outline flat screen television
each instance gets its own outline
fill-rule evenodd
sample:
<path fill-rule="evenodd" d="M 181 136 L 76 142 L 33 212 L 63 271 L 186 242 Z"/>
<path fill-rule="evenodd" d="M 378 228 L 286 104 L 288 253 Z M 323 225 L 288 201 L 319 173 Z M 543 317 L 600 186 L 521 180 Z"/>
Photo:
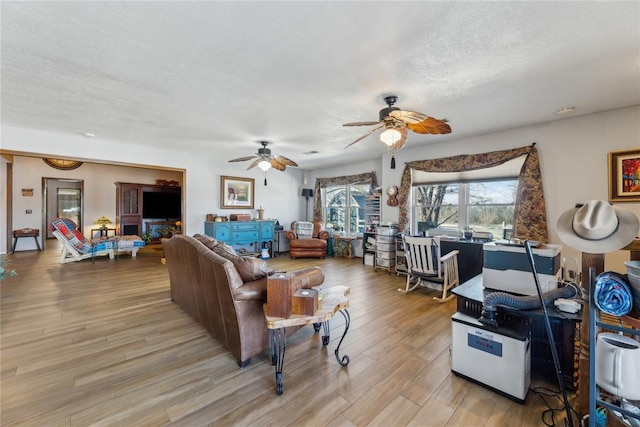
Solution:
<path fill-rule="evenodd" d="M 181 194 L 178 192 L 143 192 L 143 218 L 164 219 L 177 219 L 181 218 Z"/>

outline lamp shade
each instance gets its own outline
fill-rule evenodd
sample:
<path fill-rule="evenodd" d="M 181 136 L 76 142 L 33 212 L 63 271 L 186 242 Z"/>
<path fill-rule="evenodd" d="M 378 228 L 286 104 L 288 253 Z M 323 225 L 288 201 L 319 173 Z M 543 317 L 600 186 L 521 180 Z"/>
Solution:
<path fill-rule="evenodd" d="M 102 216 L 95 221 L 95 223 L 101 225 L 101 226 L 105 226 L 109 224 L 112 224 L 112 221 L 108 218 L 104 216 Z"/>
<path fill-rule="evenodd" d="M 390 127 L 380 134 L 380 140 L 384 143 L 389 146 L 392 146 L 402 138 L 402 136 L 401 132 L 396 129 L 392 127 Z"/>
<path fill-rule="evenodd" d="M 263 160 L 258 163 L 258 167 L 263 171 L 265 172 L 272 167 L 270 162 L 266 160 Z"/>
<path fill-rule="evenodd" d="M 313 197 L 313 189 L 302 189 L 302 197 Z"/>

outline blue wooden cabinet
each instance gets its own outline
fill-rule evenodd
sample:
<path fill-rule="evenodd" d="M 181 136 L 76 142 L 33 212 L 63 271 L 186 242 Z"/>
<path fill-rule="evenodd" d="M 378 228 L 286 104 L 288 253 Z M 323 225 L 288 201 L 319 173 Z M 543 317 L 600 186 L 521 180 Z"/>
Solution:
<path fill-rule="evenodd" d="M 271 252 L 273 241 L 275 237 L 274 229 L 275 225 L 273 221 L 230 221 L 226 222 L 205 222 L 204 234 L 226 243 L 232 246 L 236 249 L 245 248 L 249 246 L 251 251 L 257 254 L 266 242 Z"/>

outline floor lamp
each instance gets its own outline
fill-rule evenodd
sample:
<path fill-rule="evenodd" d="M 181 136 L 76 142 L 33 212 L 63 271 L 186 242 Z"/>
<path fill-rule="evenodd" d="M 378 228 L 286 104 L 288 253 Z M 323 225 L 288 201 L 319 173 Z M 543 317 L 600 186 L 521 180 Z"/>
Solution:
<path fill-rule="evenodd" d="M 313 197 L 313 189 L 302 189 L 302 193 L 301 195 L 306 198 L 306 213 L 305 220 L 308 220 L 308 201 L 310 197 Z"/>

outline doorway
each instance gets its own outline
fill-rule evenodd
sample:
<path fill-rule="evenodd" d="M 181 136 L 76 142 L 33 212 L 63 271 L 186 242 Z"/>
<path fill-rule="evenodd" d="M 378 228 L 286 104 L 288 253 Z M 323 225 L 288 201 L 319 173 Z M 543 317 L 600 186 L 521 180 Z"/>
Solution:
<path fill-rule="evenodd" d="M 83 230 L 83 192 L 84 180 L 43 178 L 43 204 L 45 211 L 43 217 L 46 220 L 42 230 L 46 230 L 46 239 L 51 239 L 55 238 L 49 229 L 49 225 L 54 218 L 61 217 L 71 218 L 78 226 L 79 230 Z M 45 248 L 47 244 L 43 241 Z"/>

